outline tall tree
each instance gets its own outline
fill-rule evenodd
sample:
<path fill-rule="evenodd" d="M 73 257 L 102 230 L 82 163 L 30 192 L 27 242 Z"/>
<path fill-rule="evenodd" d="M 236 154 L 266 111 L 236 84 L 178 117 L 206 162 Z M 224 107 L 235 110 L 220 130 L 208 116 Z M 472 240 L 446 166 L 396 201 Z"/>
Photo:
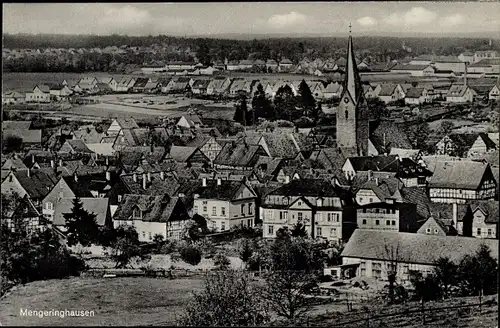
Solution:
<path fill-rule="evenodd" d="M 133 226 L 126 227 L 120 226 L 116 231 L 117 240 L 110 248 L 106 249 L 106 253 L 115 261 L 115 268 L 125 268 L 130 263 L 131 259 L 136 258 L 146 259 L 148 256 L 140 246 L 137 232 Z"/>
<path fill-rule="evenodd" d="M 296 109 L 297 102 L 292 90 L 289 85 L 284 85 L 278 89 L 274 99 L 274 102 L 276 114 L 276 119 L 281 119 L 285 120 L 292 121 L 298 117 Z"/>
<path fill-rule="evenodd" d="M 452 262 L 449 258 L 444 257 L 437 260 L 435 262 L 434 274 L 438 283 L 442 286 L 443 290 L 443 296 L 448 298 L 449 294 L 449 287 L 456 282 L 457 274 L 457 265 Z"/>
<path fill-rule="evenodd" d="M 271 102 L 267 98 L 263 87 L 261 83 L 259 83 L 253 97 L 252 102 L 252 106 L 253 114 L 255 118 L 255 122 L 260 118 L 264 118 L 269 120 L 274 118 L 274 114 Z"/>
<path fill-rule="evenodd" d="M 409 126 L 407 130 L 407 135 L 414 148 L 423 150 L 427 149 L 427 140 L 429 136 L 430 132 L 429 125 L 427 122 L 421 120 L 416 124 Z"/>
<path fill-rule="evenodd" d="M 298 97 L 299 103 L 302 108 L 304 111 L 304 116 L 310 117 L 314 119 L 314 120 L 317 119 L 310 116 L 311 114 L 315 109 L 316 102 L 308 85 L 305 80 L 302 80 L 300 84 L 299 83 L 298 93 Z"/>
<path fill-rule="evenodd" d="M 82 201 L 78 197 L 73 200 L 73 207 L 71 213 L 64 213 L 63 216 L 65 220 L 65 224 L 67 229 L 67 238 L 69 246 L 75 245 L 79 243 L 85 247 L 90 245 L 99 241 L 100 232 L 96 220 L 96 214 L 87 212 L 84 208 Z"/>

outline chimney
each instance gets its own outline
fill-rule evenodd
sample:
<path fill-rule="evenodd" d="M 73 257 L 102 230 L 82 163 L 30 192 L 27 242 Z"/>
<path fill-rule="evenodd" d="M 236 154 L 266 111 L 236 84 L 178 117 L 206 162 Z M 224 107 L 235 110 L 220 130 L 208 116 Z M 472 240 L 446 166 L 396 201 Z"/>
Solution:
<path fill-rule="evenodd" d="M 221 178 L 217 178 L 217 185 L 220 186 L 221 184 Z"/>
<path fill-rule="evenodd" d="M 106 166 L 109 166 L 109 158 L 107 157 L 106 156 L 105 161 Z"/>
<path fill-rule="evenodd" d="M 160 175 L 161 180 L 165 180 L 165 174 L 163 170 L 162 172 L 161 170 Z"/>
<path fill-rule="evenodd" d="M 151 172 L 148 172 L 147 174 L 147 178 L 148 182 L 151 182 Z"/>
<path fill-rule="evenodd" d="M 55 168 L 55 161 L 53 159 L 50 161 L 51 167 L 51 168 Z"/>
<path fill-rule="evenodd" d="M 75 172 L 74 177 L 75 182 L 78 182 L 78 176 Z"/>
<path fill-rule="evenodd" d="M 467 86 L 467 62 L 463 63 L 465 64 L 464 79 L 464 86 Z"/>
<path fill-rule="evenodd" d="M 371 181 L 373 175 L 372 170 L 368 170 L 368 181 Z"/>
<path fill-rule="evenodd" d="M 135 172 L 133 175 L 133 181 L 136 182 L 137 182 L 137 175 Z"/>
<path fill-rule="evenodd" d="M 35 163 L 35 155 L 33 154 L 31 158 L 32 164 Z"/>
<path fill-rule="evenodd" d="M 30 177 L 31 177 L 31 171 L 28 167 L 27 172 L 27 176 Z"/>
<path fill-rule="evenodd" d="M 205 187 L 206 187 L 207 183 L 206 185 L 207 182 L 205 177 L 203 177 L 202 180 L 202 186 Z"/>
<path fill-rule="evenodd" d="M 458 222 L 458 217 L 457 219 L 458 214 L 457 203 L 453 203 L 452 205 L 453 209 L 453 222 L 454 228 L 458 230 L 457 224 Z"/>
<path fill-rule="evenodd" d="M 379 178 L 377 177 L 376 176 L 375 181 L 376 185 L 379 186 Z"/>
<path fill-rule="evenodd" d="M 111 180 L 111 173 L 108 171 L 106 171 L 106 180 L 109 181 Z"/>
<path fill-rule="evenodd" d="M 63 165 L 62 159 L 60 159 L 59 162 L 59 167 L 62 167 Z"/>
<path fill-rule="evenodd" d="M 289 176 L 285 176 L 285 184 L 288 184 L 290 181 L 290 177 Z"/>
<path fill-rule="evenodd" d="M 142 178 L 142 183 L 143 189 L 146 189 L 147 185 L 147 177 L 145 173 L 143 173 Z"/>

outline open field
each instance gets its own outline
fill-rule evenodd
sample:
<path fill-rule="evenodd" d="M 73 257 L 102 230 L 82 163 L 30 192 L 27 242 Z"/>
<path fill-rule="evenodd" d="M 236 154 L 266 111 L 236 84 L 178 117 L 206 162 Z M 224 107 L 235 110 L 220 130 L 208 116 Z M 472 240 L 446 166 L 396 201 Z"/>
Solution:
<path fill-rule="evenodd" d="M 123 278 L 88 278 L 78 277 L 68 279 L 39 281 L 20 286 L 9 293 L 0 300 L 0 324 L 6 325 L 69 326 L 120 325 L 130 326 L 137 325 L 175 325 L 177 317 L 194 292 L 204 287 L 202 278 L 179 279 L 149 278 L 145 277 Z M 311 326 L 326 326 L 347 328 L 354 327 L 365 327 L 367 322 L 361 321 L 340 326 L 338 324 L 347 321 L 365 319 L 367 307 L 373 315 L 389 314 L 418 308 L 418 303 L 410 302 L 405 305 L 388 306 L 381 301 L 372 300 L 371 302 L 355 303 L 352 311 L 348 312 L 344 299 L 332 303 L 315 306 L 310 313 L 311 317 L 309 322 Z M 428 326 L 435 327 L 472 327 L 476 328 L 493 327 L 497 326 L 498 314 L 497 303 L 483 306 L 481 314 L 476 306 L 465 310 L 446 310 L 426 315 Z M 370 327 L 422 327 L 421 313 L 417 312 L 370 321 Z M 68 317 L 62 318 L 57 316 L 40 318 L 20 315 L 20 309 L 39 310 L 86 310 L 95 312 L 94 317 Z M 477 303 L 477 297 L 451 299 L 443 302 L 427 303 L 426 308 L 433 308 Z M 497 300 L 495 296 L 489 296 L 482 300 L 492 299 Z"/>
<path fill-rule="evenodd" d="M 112 279 L 76 278 L 60 280 L 37 281 L 20 287 L 0 300 L 0 324 L 5 325 L 67 326 L 132 325 L 175 325 L 176 316 L 180 314 L 183 306 L 191 298 L 191 292 L 198 290 L 202 287 L 202 279 L 170 279 L 140 278 L 116 278 Z M 86 310 L 96 312 L 94 317 L 46 317 L 42 318 L 25 316 L 20 316 L 20 309 L 37 310 Z"/>

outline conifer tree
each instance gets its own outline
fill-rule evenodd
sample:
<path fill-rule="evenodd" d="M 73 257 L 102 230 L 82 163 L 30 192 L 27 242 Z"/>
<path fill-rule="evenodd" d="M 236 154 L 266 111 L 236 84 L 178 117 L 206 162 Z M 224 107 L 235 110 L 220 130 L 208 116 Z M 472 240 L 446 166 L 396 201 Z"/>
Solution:
<path fill-rule="evenodd" d="M 73 207 L 72 212 L 63 214 L 67 231 L 67 237 L 69 247 L 80 243 L 83 247 L 89 246 L 93 243 L 98 241 L 99 237 L 99 229 L 96 220 L 96 214 L 87 212 L 83 207 L 83 203 L 79 198 L 73 199 Z"/>

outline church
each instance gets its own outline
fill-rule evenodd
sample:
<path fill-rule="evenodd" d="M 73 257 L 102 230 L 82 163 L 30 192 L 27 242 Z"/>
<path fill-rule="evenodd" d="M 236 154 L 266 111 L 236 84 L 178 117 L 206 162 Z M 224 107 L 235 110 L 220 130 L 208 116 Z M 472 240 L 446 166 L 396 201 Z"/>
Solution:
<path fill-rule="evenodd" d="M 364 95 L 361 81 L 358 70 L 354 52 L 352 36 L 349 34 L 347 61 L 343 86 L 343 91 L 340 97 L 340 103 L 337 108 L 336 119 L 336 142 L 337 146 L 345 157 L 380 155 L 390 152 L 391 147 L 395 148 L 412 149 L 411 145 L 405 133 L 400 130 L 394 122 L 377 118 L 371 112 Z"/>

